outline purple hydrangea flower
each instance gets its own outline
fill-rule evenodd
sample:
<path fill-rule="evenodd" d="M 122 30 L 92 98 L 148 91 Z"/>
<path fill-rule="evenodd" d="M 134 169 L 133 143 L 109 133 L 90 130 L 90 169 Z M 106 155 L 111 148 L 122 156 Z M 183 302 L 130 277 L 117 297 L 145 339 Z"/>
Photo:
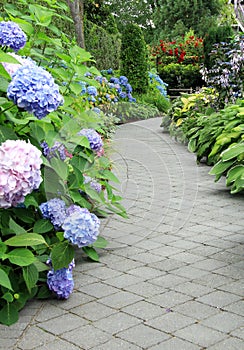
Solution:
<path fill-rule="evenodd" d="M 128 97 L 127 96 L 126 92 L 123 92 L 123 91 L 119 93 L 119 97 L 124 99 L 124 98 Z"/>
<path fill-rule="evenodd" d="M 79 248 L 90 245 L 96 241 L 99 234 L 100 221 L 95 214 L 89 212 L 89 210 L 85 208 L 81 208 L 73 205 L 72 208 L 67 210 L 67 213 L 71 213 L 66 218 L 62 226 L 64 233 L 64 237 L 73 244 L 78 246 Z"/>
<path fill-rule="evenodd" d="M 42 119 L 49 113 L 56 110 L 63 102 L 63 99 L 59 92 L 58 84 L 55 84 L 53 77 L 47 71 L 40 67 L 33 65 L 35 66 L 22 66 L 13 74 L 13 78 L 8 87 L 7 91 L 7 95 L 9 99 L 13 100 L 16 105 L 20 108 L 22 108 L 29 112 L 34 114 L 38 119 Z"/>
<path fill-rule="evenodd" d="M 39 207 L 41 211 L 42 215 L 44 219 L 49 219 L 53 225 L 56 230 L 58 230 L 61 228 L 64 221 L 66 217 L 66 205 L 64 201 L 58 198 L 54 198 L 42 204 Z"/>
<path fill-rule="evenodd" d="M 27 38 L 25 33 L 22 30 L 17 23 L 10 21 L 4 22 L 6 21 L 2 21 L 1 23 L 0 21 L 0 45 L 9 47 L 15 51 L 16 52 L 25 46 Z"/>
<path fill-rule="evenodd" d="M 22 140 L 6 140 L 0 147 L 0 208 L 8 208 L 12 206 L 16 206 L 24 201 L 26 195 L 32 192 L 33 190 L 38 189 L 42 180 L 40 168 L 42 163 L 41 156 L 41 152 L 33 145 Z"/>
<path fill-rule="evenodd" d="M 95 107 L 91 110 L 94 110 L 92 111 L 98 114 L 102 113 L 101 112 L 101 110 L 97 107 Z"/>
<path fill-rule="evenodd" d="M 55 293 L 58 299 L 68 299 L 74 288 L 74 282 L 72 274 L 72 270 L 73 266 L 69 266 L 69 268 L 64 268 L 54 271 L 53 267 L 47 274 L 47 283 L 48 287 L 51 291 Z"/>
<path fill-rule="evenodd" d="M 102 185 L 94 179 L 89 176 L 84 175 L 84 184 L 89 184 L 92 189 L 99 193 L 102 191 Z"/>
<path fill-rule="evenodd" d="M 120 76 L 119 81 L 121 85 L 122 83 L 123 87 L 124 85 L 125 87 L 128 82 L 128 78 L 124 76 Z"/>
<path fill-rule="evenodd" d="M 118 84 L 120 83 L 119 79 L 115 77 L 111 77 L 110 80 L 111 83 Z"/>
<path fill-rule="evenodd" d="M 127 92 L 130 93 L 132 92 L 132 87 L 128 82 L 128 85 L 127 83 L 125 87 Z"/>
<path fill-rule="evenodd" d="M 56 156 L 57 156 L 57 152 L 58 152 L 60 159 L 64 161 L 66 159 L 67 153 L 66 149 L 64 145 L 57 141 L 54 143 L 53 147 L 49 148 L 49 147 L 46 141 L 44 141 L 40 144 L 43 150 L 43 153 L 46 158 L 50 160 L 52 158 Z"/>
<path fill-rule="evenodd" d="M 86 136 L 90 144 L 90 148 L 94 151 L 96 152 L 101 150 L 103 146 L 103 142 L 100 135 L 93 129 L 83 129 L 77 134 L 81 136 Z"/>
<path fill-rule="evenodd" d="M 92 86 L 88 86 L 87 89 L 87 93 L 92 96 L 97 96 L 98 93 L 96 87 Z"/>

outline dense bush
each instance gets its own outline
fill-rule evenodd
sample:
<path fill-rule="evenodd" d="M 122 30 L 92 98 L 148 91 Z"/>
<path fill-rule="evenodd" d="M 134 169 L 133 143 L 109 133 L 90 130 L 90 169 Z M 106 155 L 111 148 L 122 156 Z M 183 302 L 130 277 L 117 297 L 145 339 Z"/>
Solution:
<path fill-rule="evenodd" d="M 136 93 L 142 93 L 147 91 L 148 85 L 148 54 L 146 44 L 143 35 L 142 31 L 139 26 L 132 24 L 127 24 L 122 34 L 121 59 L 121 65 L 120 69 L 121 75 L 125 75 L 129 80 L 133 88 Z"/>
<path fill-rule="evenodd" d="M 125 216 L 125 212 L 120 203 L 120 197 L 115 195 L 109 181 L 118 181 L 111 170 L 111 162 L 106 156 L 107 141 L 98 131 L 106 135 L 111 126 L 102 119 L 91 107 L 88 100 L 83 98 L 81 81 L 88 81 L 92 92 L 99 83 L 86 77 L 87 73 L 100 73 L 94 68 L 89 68 L 84 64 L 92 61 L 91 55 L 73 43 L 62 33 L 62 41 L 58 38 L 50 38 L 46 33 L 52 28 L 53 34 L 61 32 L 51 24 L 56 8 L 48 9 L 43 6 L 31 4 L 25 7 L 23 2 L 23 11 L 8 7 L 8 13 L 19 25 L 21 29 L 15 30 L 16 24 L 8 20 L 6 12 L 6 22 L 1 20 L 0 33 L 1 44 L 0 55 L 0 104 L 0 156 L 1 168 L 0 189 L 0 322 L 9 325 L 17 321 L 19 310 L 23 308 L 28 299 L 35 297 L 44 298 L 53 295 L 62 299 L 67 299 L 74 287 L 72 272 L 74 261 L 75 246 L 80 247 L 82 251 L 95 261 L 99 259 L 95 247 L 106 247 L 106 242 L 99 234 L 100 217 L 112 212 Z M 82 225 L 83 229 L 76 229 Z M 13 50 L 19 53 L 14 55 Z"/>
<path fill-rule="evenodd" d="M 167 65 L 159 67 L 159 74 L 163 81 L 164 81 L 169 85 L 169 89 L 180 88 L 193 88 L 200 87 L 204 84 L 203 83 L 202 77 L 200 73 L 200 66 L 196 64 L 197 65 L 185 65 L 177 63 L 172 63 Z"/>
<path fill-rule="evenodd" d="M 113 69 L 119 69 L 120 59 L 121 38 L 120 34 L 111 34 L 103 28 L 98 26 L 90 21 L 86 20 L 85 23 L 85 28 L 84 32 L 86 44 L 86 49 L 91 53 L 94 58 L 96 62 L 96 67 L 100 70 L 104 69 L 104 67 L 110 67 Z"/>

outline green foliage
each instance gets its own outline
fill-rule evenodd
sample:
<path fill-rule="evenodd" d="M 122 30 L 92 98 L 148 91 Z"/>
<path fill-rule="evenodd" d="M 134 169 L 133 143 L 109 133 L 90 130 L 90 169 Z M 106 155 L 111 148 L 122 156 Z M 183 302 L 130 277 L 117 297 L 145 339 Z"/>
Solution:
<path fill-rule="evenodd" d="M 104 67 L 110 67 L 114 69 L 119 69 L 120 52 L 121 42 L 120 34 L 111 34 L 103 28 L 87 20 L 86 19 L 84 28 L 84 32 L 86 43 L 86 48 L 93 56 L 96 62 L 96 67 L 100 70 L 104 69 Z"/>
<path fill-rule="evenodd" d="M 211 27 L 205 36 L 204 41 L 204 65 L 209 69 L 213 64 L 213 62 L 210 62 L 210 52 L 214 49 L 213 45 L 217 43 L 225 42 L 229 42 L 230 40 L 233 36 L 233 30 L 230 24 L 227 23 L 222 25 L 216 26 L 216 25 Z"/>
<path fill-rule="evenodd" d="M 137 25 L 133 24 L 128 24 L 125 28 L 122 34 L 121 59 L 121 75 L 126 76 L 129 80 L 133 88 L 133 91 L 137 93 L 142 93 L 147 91 L 148 85 L 148 54 L 146 45 L 141 29 Z"/>
<path fill-rule="evenodd" d="M 82 86 L 78 83 L 87 78 L 83 76 L 87 72 L 98 72 L 94 67 L 88 68 L 86 64 L 93 62 L 90 54 L 70 41 L 68 37 L 53 24 L 52 19 L 57 15 L 56 10 L 60 5 L 48 3 L 51 8 L 21 1 L 21 10 L 12 5 L 6 4 L 5 19 L 10 19 L 19 23 L 28 36 L 27 45 L 18 53 L 30 57 L 52 74 L 64 98 L 64 103 L 58 110 L 39 120 L 16 106 L 6 98 L 6 90 L 11 78 L 3 68 L 0 71 L 0 142 L 10 139 L 28 140 L 36 147 L 42 151 L 40 144 L 45 140 L 50 148 L 56 142 L 60 142 L 65 148 L 67 159 L 61 160 L 57 152 L 51 160 L 43 156 L 42 177 L 43 181 L 38 190 L 34 191 L 26 197 L 24 203 L 18 206 L 0 210 L 0 323 L 10 325 L 18 320 L 18 314 L 28 300 L 34 297 L 44 298 L 51 295 L 46 286 L 46 275 L 49 268 L 45 262 L 51 257 L 54 269 L 59 269 L 68 266 L 74 255 L 74 248 L 63 236 L 62 229 L 58 233 L 52 223 L 43 219 L 38 205 L 56 197 L 63 199 L 67 206 L 74 204 L 88 209 L 98 215 L 106 215 L 112 212 L 126 217 L 125 211 L 120 202 L 121 198 L 114 194 L 114 189 L 109 182 L 118 180 L 111 170 L 111 162 L 105 155 L 99 156 L 91 150 L 88 140 L 76 134 L 83 128 L 93 128 L 102 132 L 105 122 L 97 115 L 91 112 L 87 113 L 90 108 L 89 102 L 83 100 L 81 93 Z M 84 183 L 84 175 L 88 175 L 99 181 L 103 189 L 100 194 L 93 190 L 89 185 Z M 88 256 L 97 261 L 96 247 L 90 246 L 86 248 Z M 97 81 L 89 79 L 89 83 L 97 87 Z M 100 246 L 105 247 L 106 241 L 100 238 Z M 1 60 L 6 62 L 6 57 L 1 51 Z M 50 29 L 53 33 L 53 37 L 46 35 Z M 105 127 L 104 135 L 108 135 L 108 131 Z M 105 149 L 108 141 L 104 137 Z"/>
<path fill-rule="evenodd" d="M 118 102 L 118 103 L 111 105 L 106 105 L 105 110 L 106 114 L 116 117 L 118 125 L 120 123 L 124 123 L 134 121 L 147 119 L 161 116 L 161 114 L 157 107 L 153 105 L 140 102 L 140 103 Z"/>
<path fill-rule="evenodd" d="M 199 1 L 183 0 L 176 0 L 172 2 L 171 0 L 159 0 L 158 5 L 153 15 L 153 21 L 156 27 L 155 31 L 155 38 L 161 37 L 171 40 L 178 36 L 180 36 L 188 31 L 188 30 L 193 29 L 197 35 L 202 36 L 208 31 L 209 27 L 215 24 L 221 11 L 222 3 L 218 0 L 205 0 Z"/>
<path fill-rule="evenodd" d="M 226 186 L 230 186 L 232 195 L 233 194 L 240 192 L 244 190 L 244 141 L 243 143 L 244 137 L 242 137 L 242 141 L 236 144 L 232 145 L 220 154 L 220 160 L 214 166 L 208 174 L 215 175 L 215 181 L 218 181 L 222 176 L 226 176 Z"/>
<path fill-rule="evenodd" d="M 154 106 L 161 112 L 162 112 L 166 113 L 168 110 L 170 106 L 170 102 L 168 98 L 167 98 L 161 94 L 160 93 L 158 89 L 154 89 L 147 92 L 148 93 L 141 94 L 137 96 L 136 97 L 138 103 L 146 105 L 150 105 Z"/>
<path fill-rule="evenodd" d="M 169 89 L 180 88 L 180 87 L 184 88 L 188 88 L 193 87 L 191 88 L 201 87 L 203 83 L 202 80 L 200 72 L 200 68 L 198 64 L 194 65 L 190 64 L 185 65 L 177 63 L 171 63 L 169 64 L 164 66 L 159 64 L 158 68 L 159 74 L 162 79 L 169 85 Z"/>

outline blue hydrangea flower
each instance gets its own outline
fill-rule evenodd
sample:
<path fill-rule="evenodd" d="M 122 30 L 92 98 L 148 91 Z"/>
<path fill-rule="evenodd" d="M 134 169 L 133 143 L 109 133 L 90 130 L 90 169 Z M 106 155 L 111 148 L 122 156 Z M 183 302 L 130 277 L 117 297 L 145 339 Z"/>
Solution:
<path fill-rule="evenodd" d="M 0 21 L 0 45 L 9 47 L 15 51 L 16 52 L 25 46 L 27 38 L 25 33 L 22 30 L 17 23 L 10 21 L 4 22 L 6 21 L 2 21 L 1 23 Z"/>
<path fill-rule="evenodd" d="M 121 85 L 122 83 L 123 87 L 124 85 L 125 87 L 128 82 L 128 78 L 124 76 L 120 76 L 119 81 Z"/>
<path fill-rule="evenodd" d="M 87 93 L 92 96 L 97 96 L 98 94 L 96 87 L 92 86 L 88 86 L 87 89 Z"/>
<path fill-rule="evenodd" d="M 101 112 L 101 110 L 97 107 L 95 107 L 91 110 L 94 110 L 92 111 L 98 114 L 102 113 Z"/>
<path fill-rule="evenodd" d="M 100 135 L 93 129 L 83 129 L 77 134 L 81 136 L 86 136 L 90 144 L 90 148 L 95 152 L 100 151 L 103 146 L 103 142 Z"/>
<path fill-rule="evenodd" d="M 127 92 L 130 93 L 132 92 L 132 87 L 128 82 L 128 85 L 127 83 L 125 87 Z"/>
<path fill-rule="evenodd" d="M 82 86 L 81 95 L 85 94 L 87 91 L 86 87 L 86 83 L 82 81 L 79 81 L 78 84 Z"/>
<path fill-rule="evenodd" d="M 107 70 L 107 74 L 113 74 L 113 70 L 114 69 L 110 68 Z"/>
<path fill-rule="evenodd" d="M 79 248 L 90 245 L 96 241 L 99 234 L 100 221 L 95 214 L 89 212 L 89 210 L 85 208 L 81 208 L 77 206 L 72 206 L 72 213 L 67 216 L 62 226 L 64 232 L 64 236 L 67 240 L 73 244 L 78 246 Z"/>
<path fill-rule="evenodd" d="M 72 268 L 68 267 L 70 268 L 64 268 L 54 271 L 54 269 L 51 269 L 47 274 L 47 283 L 48 287 L 51 291 L 55 293 L 58 299 L 68 299 L 74 288 L 74 282 L 72 274 Z"/>
<path fill-rule="evenodd" d="M 129 92 L 127 96 L 129 100 L 129 102 L 136 102 L 136 100 Z"/>
<path fill-rule="evenodd" d="M 126 92 L 123 92 L 123 91 L 119 93 L 119 97 L 124 99 L 124 98 L 128 97 L 127 96 Z"/>
<path fill-rule="evenodd" d="M 64 161 L 65 160 L 67 155 L 65 146 L 59 142 L 57 140 L 54 144 L 50 149 L 46 141 L 44 141 L 40 144 L 43 150 L 43 154 L 46 158 L 50 160 L 52 158 L 57 156 L 57 154 L 59 154 L 60 159 Z"/>
<path fill-rule="evenodd" d="M 118 84 L 120 83 L 119 79 L 114 77 L 111 77 L 110 80 L 111 83 Z"/>
<path fill-rule="evenodd" d="M 18 107 L 26 110 L 27 112 L 32 113 L 39 119 L 43 118 L 49 113 L 56 110 L 63 102 L 63 99 L 59 92 L 58 84 L 55 84 L 54 80 L 50 73 L 49 73 L 42 68 L 37 66 L 21 66 L 15 73 L 12 80 L 8 86 L 7 93 L 8 98 L 13 101 Z"/>
<path fill-rule="evenodd" d="M 49 219 L 53 225 L 56 230 L 60 229 L 66 217 L 66 205 L 64 201 L 58 198 L 54 198 L 42 204 L 39 207 L 41 211 L 42 215 L 44 219 Z"/>
<path fill-rule="evenodd" d="M 99 193 L 102 191 L 102 185 L 94 179 L 89 176 L 85 175 L 84 176 L 84 184 L 89 184 L 92 189 Z"/>

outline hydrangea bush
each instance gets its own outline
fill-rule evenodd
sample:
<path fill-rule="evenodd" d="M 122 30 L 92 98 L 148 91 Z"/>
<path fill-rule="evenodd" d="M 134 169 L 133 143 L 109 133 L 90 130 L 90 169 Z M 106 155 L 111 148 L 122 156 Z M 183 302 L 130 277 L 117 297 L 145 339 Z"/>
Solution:
<path fill-rule="evenodd" d="M 126 217 L 125 211 L 108 181 L 119 181 L 111 170 L 111 163 L 104 153 L 103 146 L 106 141 L 102 133 L 104 125 L 101 114 L 91 110 L 91 105 L 83 100 L 81 80 L 86 78 L 89 83 L 88 95 L 96 99 L 99 83 L 94 79 L 85 77 L 86 71 L 93 75 L 101 74 L 93 67 L 89 68 L 83 63 L 92 61 L 91 55 L 71 42 L 63 32 L 60 37 L 65 38 L 64 42 L 52 40 L 37 29 L 41 24 L 42 30 L 48 29 L 54 10 L 58 10 L 58 4 L 50 11 L 46 8 L 46 17 L 36 15 L 40 10 L 37 5 L 22 7 L 22 13 L 13 6 L 13 14 L 21 19 L 20 26 L 10 21 L 0 22 L 0 61 L 2 65 L 0 72 L 0 110 L 1 114 L 0 125 L 0 231 L 0 323 L 10 325 L 18 320 L 18 313 L 30 297 L 45 298 L 53 295 L 61 299 L 67 299 L 74 289 L 75 282 L 72 275 L 76 246 L 91 259 L 98 261 L 99 257 L 95 247 L 104 248 L 108 242 L 99 235 L 100 218 L 113 212 Z M 78 135 L 81 130 L 90 130 L 84 135 Z M 19 27 L 27 30 L 26 35 Z M 7 12 L 11 15 L 11 6 Z M 15 54 L 21 48 L 21 54 Z M 38 40 L 38 47 L 33 46 Z"/>

